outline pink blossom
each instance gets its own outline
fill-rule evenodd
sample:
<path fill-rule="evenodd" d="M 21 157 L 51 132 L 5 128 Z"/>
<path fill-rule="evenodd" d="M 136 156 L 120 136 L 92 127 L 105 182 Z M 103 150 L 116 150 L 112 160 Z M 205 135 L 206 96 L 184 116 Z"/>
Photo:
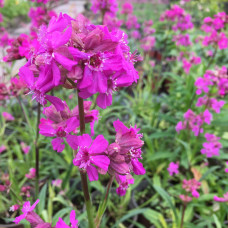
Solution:
<path fill-rule="evenodd" d="M 123 22 L 124 21 L 120 20 L 116 17 L 111 16 L 108 14 L 107 13 L 104 17 L 104 19 L 103 24 L 106 25 L 110 32 L 116 30 L 117 30 L 122 26 Z"/>
<path fill-rule="evenodd" d="M 140 39 L 141 37 L 141 35 L 139 31 L 138 30 L 134 30 L 131 32 L 131 36 L 135 39 Z"/>
<path fill-rule="evenodd" d="M 228 39 L 225 34 L 226 33 L 221 33 L 220 36 L 218 43 L 218 46 L 220 50 L 225 49 L 228 47 Z"/>
<path fill-rule="evenodd" d="M 141 48 L 145 51 L 149 51 L 154 47 L 156 40 L 156 38 L 152 36 L 148 36 L 144 38 L 141 40 Z"/>
<path fill-rule="evenodd" d="M 61 187 L 62 181 L 61 179 L 57 179 L 52 181 L 52 185 L 57 187 Z"/>
<path fill-rule="evenodd" d="M 30 194 L 31 187 L 29 186 L 24 186 L 21 188 L 21 192 L 20 195 L 28 197 L 32 196 Z"/>
<path fill-rule="evenodd" d="M 201 149 L 201 153 L 206 155 L 207 157 L 218 156 L 219 156 L 219 150 L 221 149 L 222 145 L 222 144 L 217 141 L 221 138 L 215 136 L 215 135 L 207 133 L 206 132 L 205 137 L 207 141 L 208 142 L 203 143 L 203 147 L 205 148 Z"/>
<path fill-rule="evenodd" d="M 138 73 L 134 68 L 134 63 L 140 59 L 136 56 L 136 52 L 130 54 L 130 50 L 127 44 L 126 34 L 119 30 L 116 30 L 109 32 L 106 26 L 95 26 L 89 25 L 94 29 L 88 30 L 88 25 L 80 28 L 80 31 L 86 31 L 82 34 L 78 33 L 72 34 L 80 40 L 80 46 L 76 43 L 74 44 L 78 46 L 78 50 L 74 47 L 69 48 L 70 52 L 74 57 L 75 61 L 81 63 L 76 67 L 79 73 L 76 78 L 75 76 L 72 80 L 77 80 L 77 88 L 80 90 L 79 95 L 81 98 L 85 99 L 97 93 L 99 94 L 96 101 L 99 107 L 104 108 L 111 105 L 112 101 L 112 93 L 117 90 L 118 87 L 125 87 L 130 85 L 138 80 Z M 81 19 L 86 25 L 85 19 L 81 18 Z"/>
<path fill-rule="evenodd" d="M 95 14 L 99 11 L 104 13 L 105 14 L 107 13 L 111 15 L 111 16 L 115 16 L 117 11 L 118 11 L 118 5 L 116 0 L 92 0 L 92 5 L 91 9 Z"/>
<path fill-rule="evenodd" d="M 7 148 L 6 146 L 2 144 L 0 147 L 0 154 L 8 149 Z"/>
<path fill-rule="evenodd" d="M 15 119 L 11 114 L 6 112 L 2 112 L 2 114 L 3 118 L 7 121 L 14 121 Z"/>
<path fill-rule="evenodd" d="M 224 194 L 223 197 L 214 196 L 213 200 L 214 198 L 214 201 L 221 202 L 228 202 L 228 192 Z"/>
<path fill-rule="evenodd" d="M 22 95 L 28 93 L 28 90 L 25 82 L 21 79 L 16 77 L 12 77 L 10 81 L 11 84 L 10 85 L 9 90 L 12 95 L 18 97 L 16 96 Z"/>
<path fill-rule="evenodd" d="M 185 122 L 179 122 L 176 127 L 176 131 L 179 133 L 182 130 L 188 128 L 192 130 L 193 131 L 195 136 L 197 136 L 200 134 L 198 133 L 203 133 L 203 129 L 202 127 L 203 123 L 205 123 L 210 124 L 210 123 L 212 119 L 212 114 L 208 111 L 210 110 L 206 110 L 198 115 L 196 115 L 190 108 L 184 115 Z"/>
<path fill-rule="evenodd" d="M 31 147 L 27 145 L 23 142 L 20 143 L 22 149 L 25 154 L 28 154 L 30 150 Z"/>
<path fill-rule="evenodd" d="M 173 41 L 175 41 L 177 46 L 182 46 L 180 45 L 185 46 L 189 46 L 193 43 L 191 43 L 189 34 L 178 34 L 180 35 L 176 35 L 173 37 Z"/>
<path fill-rule="evenodd" d="M 12 205 L 9 210 L 10 211 L 14 212 L 15 211 L 19 210 L 20 209 L 20 205 L 16 204 L 17 205 Z"/>
<path fill-rule="evenodd" d="M 133 6 L 130 2 L 126 2 L 122 5 L 122 9 L 120 13 L 123 14 L 132 14 L 133 10 Z"/>
<path fill-rule="evenodd" d="M 106 173 L 108 169 L 110 161 L 105 151 L 107 151 L 106 150 L 108 146 L 108 141 L 102 136 L 104 135 L 98 135 L 94 141 L 91 138 L 88 134 L 85 134 L 81 136 L 75 136 L 68 142 L 71 147 L 73 146 L 74 148 L 74 144 L 78 145 L 78 151 L 74 159 L 73 160 L 73 164 L 83 170 L 87 172 L 90 181 L 93 181 L 98 180 L 98 171 L 96 167 L 100 168 L 103 171 L 102 174 Z"/>
<path fill-rule="evenodd" d="M 27 215 L 32 212 L 33 212 L 33 211 L 38 203 L 39 203 L 39 199 L 37 199 L 35 203 L 31 206 L 30 207 L 30 202 L 28 201 L 24 203 L 22 210 L 23 214 L 15 218 L 16 219 L 12 222 L 15 222 L 17 225 L 21 220 L 26 219 Z"/>
<path fill-rule="evenodd" d="M 179 195 L 180 199 L 184 202 L 187 203 L 191 201 L 192 201 L 192 197 L 191 197 L 187 195 Z"/>
<path fill-rule="evenodd" d="M 125 195 L 127 190 L 128 189 L 130 184 L 134 184 L 134 180 L 132 176 L 130 174 L 126 175 L 120 175 L 116 174 L 116 178 L 117 182 L 119 185 L 119 186 L 116 190 L 117 194 L 121 196 Z"/>
<path fill-rule="evenodd" d="M 76 217 L 76 214 L 74 210 L 72 210 L 70 214 L 70 218 L 71 226 L 69 226 L 61 219 L 63 218 L 59 218 L 58 222 L 56 224 L 55 228 L 78 228 L 78 220 L 74 217 Z"/>
<path fill-rule="evenodd" d="M 201 58 L 198 56 L 193 56 L 190 61 L 192 64 L 197 65 L 201 63 Z"/>
<path fill-rule="evenodd" d="M 181 121 L 179 122 L 178 122 L 175 128 L 178 134 L 180 133 L 180 131 L 185 129 L 186 128 L 186 124 L 185 124 Z"/>
<path fill-rule="evenodd" d="M 137 175 L 144 175 L 146 171 L 143 166 L 139 161 L 139 159 L 142 159 L 141 153 L 142 155 L 141 147 L 142 147 L 144 143 L 141 139 L 143 135 L 138 133 L 140 129 L 139 130 L 136 126 L 134 127 L 127 128 L 121 121 L 117 120 L 113 124 L 116 131 L 116 138 L 115 143 L 110 144 L 108 148 L 108 153 L 110 160 L 109 172 L 112 176 L 116 173 L 118 174 L 125 175 L 131 172 L 133 172 Z"/>
<path fill-rule="evenodd" d="M 199 196 L 199 192 L 198 194 L 197 189 L 199 189 L 201 185 L 201 183 L 194 179 L 186 180 L 185 178 L 183 181 L 182 188 L 185 189 L 186 192 L 191 192 L 193 197 L 198 198 Z"/>
<path fill-rule="evenodd" d="M 186 74 L 189 74 L 189 72 L 191 68 L 192 64 L 186 59 L 183 59 L 182 64 L 183 62 L 183 67 Z"/>
<path fill-rule="evenodd" d="M 7 99 L 9 94 L 11 93 L 9 92 L 7 87 L 5 83 L 0 83 L 0 101 L 3 100 Z"/>
<path fill-rule="evenodd" d="M 170 176 L 173 176 L 174 173 L 177 174 L 179 173 L 178 167 L 179 169 L 179 163 L 177 162 L 178 163 L 171 162 L 169 165 L 169 167 L 167 169 L 169 173 Z"/>
<path fill-rule="evenodd" d="M 0 192 L 3 192 L 7 190 L 5 189 L 7 189 L 5 185 L 1 185 L 0 183 Z"/>
<path fill-rule="evenodd" d="M 54 105 L 49 106 L 44 109 L 44 114 L 47 118 L 48 119 L 41 118 L 41 120 L 39 126 L 40 131 L 39 133 L 45 136 L 50 137 L 55 137 L 52 141 L 52 145 L 54 150 L 57 150 L 57 152 L 62 152 L 65 147 L 64 142 L 65 138 L 67 142 L 72 139 L 71 138 L 70 132 L 77 133 L 78 133 L 79 121 L 79 115 L 78 106 L 77 106 L 72 110 L 71 111 L 65 102 L 64 103 L 64 110 L 60 111 L 57 110 Z M 92 102 L 88 101 L 84 101 L 84 107 L 85 123 L 90 123 L 91 131 L 92 136 L 94 133 L 93 127 L 96 120 L 98 120 L 98 116 L 99 114 L 97 110 L 90 110 L 90 108 L 92 104 Z M 78 147 L 76 146 L 75 150 Z"/>
<path fill-rule="evenodd" d="M 214 84 L 207 78 L 205 76 L 204 78 L 200 77 L 195 81 L 195 86 L 197 87 L 196 94 L 199 95 L 203 92 L 206 93 L 210 92 L 209 91 L 209 86 Z"/>
<path fill-rule="evenodd" d="M 38 29 L 41 25 L 46 24 L 48 23 L 53 16 L 56 17 L 57 17 L 57 15 L 54 11 L 48 10 L 45 7 L 41 6 L 43 7 L 30 8 L 28 15 L 31 19 L 32 26 L 31 29 L 34 30 L 34 28 Z M 49 0 L 44 0 L 47 1 Z"/>
<path fill-rule="evenodd" d="M 127 30 L 128 28 L 129 30 L 132 29 L 139 29 L 140 27 L 140 23 L 139 25 L 138 20 L 136 16 L 131 14 L 129 15 L 128 15 L 126 23 Z"/>
<path fill-rule="evenodd" d="M 29 179 L 34 179 L 36 176 L 36 169 L 34 168 L 30 168 L 29 173 L 24 175 L 26 176 L 24 177 L 27 177 Z"/>

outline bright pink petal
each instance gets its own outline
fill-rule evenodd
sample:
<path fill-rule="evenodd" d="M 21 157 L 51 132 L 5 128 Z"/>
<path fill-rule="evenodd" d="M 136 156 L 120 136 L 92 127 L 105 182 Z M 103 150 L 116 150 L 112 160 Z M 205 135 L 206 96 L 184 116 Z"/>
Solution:
<path fill-rule="evenodd" d="M 89 180 L 92 181 L 97 181 L 99 177 L 97 169 L 93 166 L 88 166 L 87 168 L 87 172 Z"/>
<path fill-rule="evenodd" d="M 56 138 L 51 141 L 53 148 L 53 150 L 55 150 L 59 153 L 63 151 L 65 147 L 64 142 L 64 140 L 62 138 L 58 137 Z"/>
<path fill-rule="evenodd" d="M 104 170 L 107 171 L 110 163 L 110 160 L 107 156 L 103 155 L 99 155 L 97 156 L 93 156 L 91 162 L 95 165 Z"/>
<path fill-rule="evenodd" d="M 58 112 L 59 111 L 63 111 L 65 107 L 64 102 L 60 99 L 54 96 L 49 95 L 45 95 L 45 99 L 47 100 L 54 105 Z"/>
<path fill-rule="evenodd" d="M 91 154 L 98 154 L 104 152 L 107 148 L 109 143 L 108 142 L 104 137 L 103 135 L 98 135 L 94 141 L 93 142 L 90 148 Z"/>

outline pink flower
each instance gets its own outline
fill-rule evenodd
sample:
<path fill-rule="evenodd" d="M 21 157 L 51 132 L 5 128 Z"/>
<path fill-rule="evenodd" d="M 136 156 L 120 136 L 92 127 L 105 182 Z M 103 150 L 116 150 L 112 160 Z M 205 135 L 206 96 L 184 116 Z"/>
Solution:
<path fill-rule="evenodd" d="M 28 201 L 24 203 L 22 210 L 23 214 L 15 218 L 16 219 L 12 222 L 15 222 L 17 225 L 21 220 L 26 219 L 27 215 L 32 212 L 33 212 L 33 211 L 38 203 L 39 203 L 39 199 L 37 199 L 35 203 L 31 206 L 30 207 L 30 202 Z"/>
<path fill-rule="evenodd" d="M 196 115 L 190 108 L 184 115 L 185 121 L 183 122 L 179 122 L 176 127 L 176 131 L 179 133 L 182 130 L 187 128 L 187 127 L 193 131 L 195 136 L 198 136 L 200 132 L 201 133 L 203 132 L 203 128 L 202 127 L 203 123 L 205 123 L 210 124 L 210 123 L 212 119 L 212 114 L 208 111 L 210 110 L 206 110 L 198 115 Z"/>
<path fill-rule="evenodd" d="M 131 32 L 131 36 L 135 39 L 140 39 L 141 37 L 141 35 L 139 31 L 138 30 L 134 30 Z"/>
<path fill-rule="evenodd" d="M 173 176 L 174 173 L 177 174 L 179 173 L 178 167 L 179 169 L 179 163 L 177 162 L 178 163 L 171 162 L 169 165 L 169 167 L 167 169 L 169 173 L 170 176 Z"/>
<path fill-rule="evenodd" d="M 5 189 L 7 189 L 5 185 L 1 185 L 0 183 L 0 192 L 3 192 L 7 190 Z"/>
<path fill-rule="evenodd" d="M 219 156 L 219 150 L 221 149 L 222 145 L 222 144 L 217 141 L 221 138 L 215 136 L 215 135 L 207 133 L 206 132 L 205 137 L 207 141 L 208 142 L 203 143 L 203 147 L 205 148 L 201 149 L 201 151 L 202 154 L 206 154 L 207 157 L 218 156 Z"/>
<path fill-rule="evenodd" d="M 92 0 L 92 5 L 91 9 L 95 14 L 99 11 L 105 13 L 103 14 L 107 13 L 111 15 L 111 16 L 115 16 L 117 11 L 118 11 L 118 5 L 116 0 Z"/>
<path fill-rule="evenodd" d="M 228 47 L 228 39 L 225 34 L 226 33 L 221 33 L 220 36 L 218 43 L 218 46 L 220 50 L 225 49 Z"/>
<path fill-rule="evenodd" d="M 198 187 L 199 189 L 201 185 L 201 183 L 194 179 L 186 180 L 185 178 L 183 181 L 182 188 L 185 189 L 186 192 L 191 192 L 192 196 L 196 198 L 198 198 L 200 196 L 198 192 L 197 191 Z"/>
<path fill-rule="evenodd" d="M 116 178 L 117 182 L 119 185 L 119 186 L 116 190 L 117 194 L 121 196 L 125 195 L 127 190 L 128 189 L 130 184 L 134 184 L 134 180 L 132 176 L 130 174 L 126 175 L 117 175 L 116 173 Z"/>
<path fill-rule="evenodd" d="M 62 181 L 61 179 L 57 179 L 52 181 L 52 185 L 57 187 L 61 187 Z"/>
<path fill-rule="evenodd" d="M 133 5 L 129 2 L 125 2 L 122 6 L 122 11 L 119 13 L 124 14 L 132 14 L 133 10 Z"/>
<path fill-rule="evenodd" d="M 3 118 L 7 121 L 14 121 L 15 119 L 11 114 L 6 112 L 2 112 L 2 114 Z"/>
<path fill-rule="evenodd" d="M 142 159 L 141 153 L 142 155 L 141 147 L 142 147 L 144 143 L 141 139 L 143 135 L 138 133 L 140 129 L 139 130 L 136 126 L 134 127 L 127 128 L 121 121 L 117 120 L 113 124 L 116 131 L 116 138 L 115 143 L 110 144 L 108 148 L 108 152 L 110 160 L 109 174 L 113 175 L 115 173 L 124 175 L 129 174 L 131 170 L 133 172 L 137 175 L 144 175 L 146 171 L 143 166 L 139 161 L 139 159 Z"/>
<path fill-rule="evenodd" d="M 186 128 L 186 124 L 185 124 L 181 121 L 177 123 L 176 128 L 175 128 L 178 134 L 180 133 L 180 131 L 185 129 Z"/>
<path fill-rule="evenodd" d="M 192 201 L 192 197 L 191 197 L 187 195 L 179 195 L 180 199 L 184 202 L 187 203 L 191 201 Z"/>
<path fill-rule="evenodd" d="M 0 148 L 0 154 L 8 149 L 6 147 L 5 145 L 1 145 Z"/>
<path fill-rule="evenodd" d="M 31 187 L 29 186 L 24 186 L 21 188 L 21 192 L 20 195 L 28 197 L 32 196 L 30 194 Z"/>
<path fill-rule="evenodd" d="M 15 204 L 17 205 L 12 205 L 9 210 L 10 211 L 15 212 L 13 211 L 17 211 L 20 207 L 20 205 L 19 205 Z"/>
<path fill-rule="evenodd" d="M 36 176 L 36 169 L 34 168 L 30 168 L 29 173 L 24 175 L 29 179 L 34 179 Z"/>
<path fill-rule="evenodd" d="M 133 29 L 139 29 L 140 27 L 140 23 L 139 25 L 138 20 L 136 16 L 131 14 L 129 15 L 128 15 L 126 23 L 126 26 L 128 30 Z"/>
<path fill-rule="evenodd" d="M 93 181 L 98 180 L 98 171 L 96 167 L 100 168 L 103 171 L 102 174 L 106 173 L 108 169 L 110 161 L 105 151 L 107 151 L 106 150 L 108 146 L 108 142 L 102 135 L 98 135 L 94 141 L 91 138 L 88 134 L 85 134 L 81 136 L 76 136 L 72 137 L 72 140 L 68 142 L 71 147 L 75 144 L 78 145 L 78 151 L 74 159 L 73 160 L 73 164 L 83 170 L 87 172 L 90 181 Z"/>
<path fill-rule="evenodd" d="M 11 84 L 9 88 L 9 90 L 12 95 L 17 97 L 18 96 L 22 94 L 24 94 L 28 93 L 28 90 L 25 82 L 19 78 L 15 77 L 11 78 L 10 82 Z"/>
<path fill-rule="evenodd" d="M 189 72 L 191 68 L 192 64 L 186 59 L 183 59 L 182 64 L 183 62 L 183 67 L 186 74 L 189 74 Z"/>
<path fill-rule="evenodd" d="M 64 110 L 60 111 L 57 110 L 54 105 L 49 106 L 44 109 L 44 115 L 48 118 L 46 119 L 42 118 L 39 127 L 40 131 L 39 133 L 45 136 L 50 137 L 55 137 L 52 141 L 52 145 L 54 150 L 57 150 L 57 152 L 62 152 L 65 147 L 64 142 L 65 138 L 67 142 L 72 139 L 71 138 L 70 132 L 76 133 L 78 132 L 77 128 L 79 127 L 79 115 L 78 106 L 77 106 L 72 110 L 71 111 L 65 102 L 64 103 Z M 93 127 L 96 120 L 98 120 L 98 116 L 99 114 L 97 110 L 90 110 L 90 109 L 92 102 L 88 101 L 84 101 L 84 107 L 85 123 L 90 123 L 91 131 L 92 136 L 94 133 Z M 76 146 L 74 149 L 78 148 Z"/>
<path fill-rule="evenodd" d="M 223 195 L 225 197 L 222 197 L 214 196 L 214 201 L 221 202 L 228 202 L 228 192 Z"/>
<path fill-rule="evenodd" d="M 156 40 L 156 38 L 152 36 L 148 36 L 144 38 L 141 40 L 141 48 L 145 51 L 149 51 L 154 47 Z"/>
<path fill-rule="evenodd" d="M 173 41 L 175 41 L 177 46 L 189 46 L 193 43 L 191 43 L 189 34 L 178 34 L 180 35 L 176 35 L 173 37 Z"/>
<path fill-rule="evenodd" d="M 206 93 L 210 92 L 209 91 L 209 86 L 214 84 L 207 78 L 205 76 L 204 78 L 200 77 L 196 80 L 195 85 L 197 87 L 196 94 L 199 95 L 203 92 Z"/>
<path fill-rule="evenodd" d="M 73 209 L 70 214 L 70 218 L 71 226 L 69 226 L 61 219 L 63 218 L 59 218 L 58 222 L 56 224 L 55 228 L 78 228 L 78 221 L 79 220 L 75 219 L 76 215 L 75 211 Z"/>
<path fill-rule="evenodd" d="M 28 154 L 30 150 L 31 147 L 27 145 L 23 142 L 20 143 L 22 149 L 25 154 Z"/>
<path fill-rule="evenodd" d="M 9 94 L 11 93 L 9 92 L 7 87 L 5 83 L 0 83 L 0 101 L 3 100 L 7 99 Z"/>

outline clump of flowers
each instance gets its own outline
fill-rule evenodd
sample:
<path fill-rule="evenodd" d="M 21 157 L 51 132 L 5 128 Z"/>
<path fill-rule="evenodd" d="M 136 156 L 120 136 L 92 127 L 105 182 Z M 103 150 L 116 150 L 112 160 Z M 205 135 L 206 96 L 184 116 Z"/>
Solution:
<path fill-rule="evenodd" d="M 179 170 L 179 163 L 177 162 L 178 163 L 171 162 L 169 165 L 169 167 L 167 169 L 169 173 L 170 176 L 173 176 L 174 174 L 178 174 L 179 172 L 178 168 Z"/>
<path fill-rule="evenodd" d="M 177 5 L 173 5 L 171 9 L 169 10 L 167 10 L 161 15 L 160 20 L 163 21 L 167 20 L 168 21 L 174 22 L 174 24 L 172 27 L 173 30 L 176 31 L 178 30 L 183 31 L 194 28 L 193 27 L 193 23 L 191 21 L 191 17 L 190 15 L 186 13 L 184 9 Z"/>
<path fill-rule="evenodd" d="M 218 14 L 214 15 L 214 18 L 208 17 L 204 18 L 204 22 L 201 28 L 204 32 L 208 33 L 209 35 L 204 37 L 202 44 L 205 46 L 211 45 L 215 45 L 220 49 L 226 49 L 228 46 L 228 39 L 226 36 L 226 35 L 222 30 L 226 25 L 228 23 L 227 16 L 225 12 L 219 12 Z"/>

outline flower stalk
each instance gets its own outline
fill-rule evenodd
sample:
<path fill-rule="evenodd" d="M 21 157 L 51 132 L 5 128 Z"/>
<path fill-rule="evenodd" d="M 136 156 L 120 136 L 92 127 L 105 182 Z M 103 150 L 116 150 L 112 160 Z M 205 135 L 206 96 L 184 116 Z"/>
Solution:
<path fill-rule="evenodd" d="M 36 166 L 35 164 L 36 170 L 35 187 L 35 199 L 39 198 L 38 197 L 39 191 L 39 147 L 38 143 L 39 135 L 39 127 L 41 112 L 41 107 L 40 103 L 38 103 L 37 112 L 37 120 L 36 131 L 35 148 L 35 158 Z"/>
<path fill-rule="evenodd" d="M 95 228 L 94 224 L 93 215 L 93 211 L 92 204 L 89 192 L 88 184 L 87 179 L 87 174 L 81 170 L 80 169 L 80 173 L 81 179 L 83 192 L 86 206 L 88 221 L 89 224 L 88 225 L 89 228 Z M 85 123 L 84 108 L 83 99 L 78 96 L 78 106 L 79 110 L 80 128 L 80 133 L 82 136 L 85 132 Z"/>

